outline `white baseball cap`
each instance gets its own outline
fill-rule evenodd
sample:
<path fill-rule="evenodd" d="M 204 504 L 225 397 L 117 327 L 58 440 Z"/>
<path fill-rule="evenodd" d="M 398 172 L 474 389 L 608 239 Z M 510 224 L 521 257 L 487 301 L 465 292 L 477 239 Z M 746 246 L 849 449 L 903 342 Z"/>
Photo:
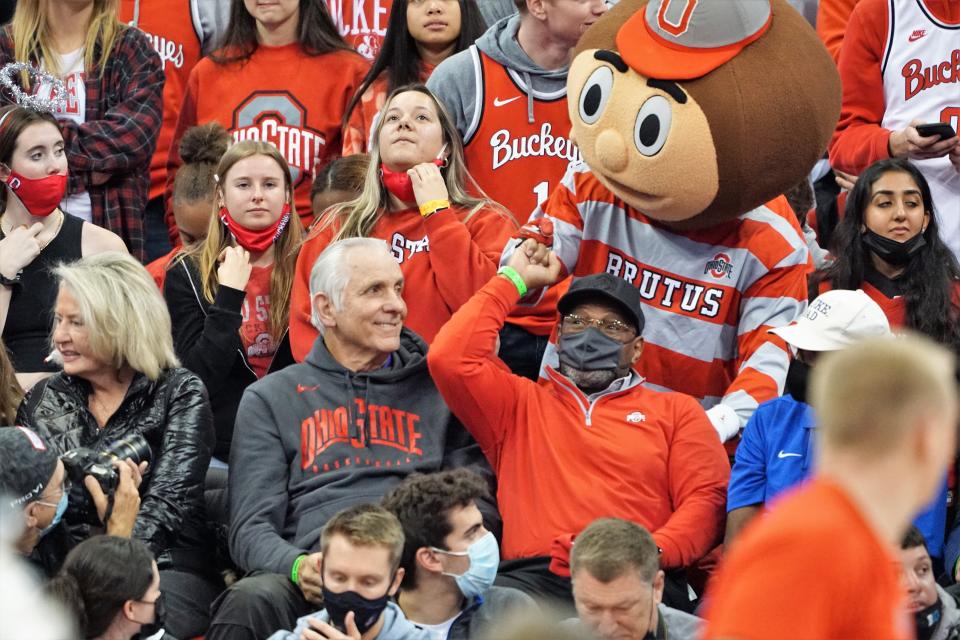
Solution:
<path fill-rule="evenodd" d="M 824 293 L 811 302 L 805 314 L 790 325 L 769 330 L 797 349 L 811 351 L 836 351 L 867 338 L 888 336 L 892 335 L 887 317 L 879 305 L 860 289 L 855 290 L 832 290 Z"/>

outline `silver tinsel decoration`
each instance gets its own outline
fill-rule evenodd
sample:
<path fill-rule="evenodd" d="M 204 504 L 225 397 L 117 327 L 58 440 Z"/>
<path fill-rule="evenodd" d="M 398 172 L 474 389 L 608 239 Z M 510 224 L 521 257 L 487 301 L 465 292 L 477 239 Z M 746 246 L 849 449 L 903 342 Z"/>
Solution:
<path fill-rule="evenodd" d="M 30 64 L 22 62 L 14 62 L 4 65 L 0 71 L 0 84 L 19 106 L 42 112 L 54 113 L 65 108 L 67 94 L 64 82 L 60 79 L 39 70 Z M 31 84 L 40 89 L 45 82 L 49 88 L 49 96 L 39 95 L 32 95 L 24 91 L 14 79 L 17 74 L 26 71 L 31 80 Z"/>

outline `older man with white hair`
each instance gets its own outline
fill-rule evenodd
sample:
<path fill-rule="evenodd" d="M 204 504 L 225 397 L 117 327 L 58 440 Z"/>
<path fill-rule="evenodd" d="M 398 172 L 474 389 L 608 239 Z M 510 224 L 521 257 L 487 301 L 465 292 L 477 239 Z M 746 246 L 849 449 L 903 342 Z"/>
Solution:
<path fill-rule="evenodd" d="M 304 362 L 265 377 L 246 390 L 239 408 L 230 462 L 231 554 L 240 567 L 256 574 L 238 581 L 214 605 L 214 620 L 206 638 L 252 639 L 265 637 L 277 629 L 288 628 L 323 602 L 318 546 L 320 532 L 329 517 L 352 504 L 376 502 L 413 471 L 427 473 L 454 466 L 486 467 L 479 448 L 452 416 L 433 383 L 426 365 L 427 345 L 403 324 L 407 313 L 401 269 L 382 239 L 354 238 L 332 243 L 317 259 L 310 276 L 312 321 L 320 333 Z"/>

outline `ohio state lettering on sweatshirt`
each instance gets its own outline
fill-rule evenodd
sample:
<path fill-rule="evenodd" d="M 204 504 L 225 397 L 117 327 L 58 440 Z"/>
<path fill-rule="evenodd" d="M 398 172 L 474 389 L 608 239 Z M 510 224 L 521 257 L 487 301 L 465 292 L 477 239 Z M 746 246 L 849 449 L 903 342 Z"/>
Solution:
<path fill-rule="evenodd" d="M 334 359 L 320 337 L 302 364 L 290 366 L 249 386 L 239 407 L 230 460 L 231 555 L 243 569 L 287 573 L 297 556 L 315 549 L 321 529 L 328 519 L 345 507 L 364 502 L 375 502 L 412 472 L 429 473 L 448 466 L 478 465 L 489 470 L 476 443 L 451 414 L 431 379 L 426 364 L 427 345 L 414 333 L 404 328 L 400 347 L 382 368 L 371 372 L 351 372 Z"/>

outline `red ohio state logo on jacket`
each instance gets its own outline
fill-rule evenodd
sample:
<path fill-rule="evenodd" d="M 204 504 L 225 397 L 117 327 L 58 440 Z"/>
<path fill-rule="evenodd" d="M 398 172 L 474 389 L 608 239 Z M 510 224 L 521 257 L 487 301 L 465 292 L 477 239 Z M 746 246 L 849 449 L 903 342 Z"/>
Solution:
<path fill-rule="evenodd" d="M 423 452 L 418 443 L 422 436 L 417 424 L 421 421 L 420 415 L 388 406 L 367 404 L 361 398 L 354 398 L 353 421 L 356 428 L 351 435 L 350 423 L 351 416 L 347 406 L 318 409 L 301 422 L 301 468 L 305 470 L 314 465 L 314 460 L 334 444 L 349 444 L 353 449 L 364 450 L 371 445 L 383 446 L 408 455 L 422 456 Z M 368 452 L 356 460 L 357 465 L 381 466 L 381 459 L 369 459 Z"/>

